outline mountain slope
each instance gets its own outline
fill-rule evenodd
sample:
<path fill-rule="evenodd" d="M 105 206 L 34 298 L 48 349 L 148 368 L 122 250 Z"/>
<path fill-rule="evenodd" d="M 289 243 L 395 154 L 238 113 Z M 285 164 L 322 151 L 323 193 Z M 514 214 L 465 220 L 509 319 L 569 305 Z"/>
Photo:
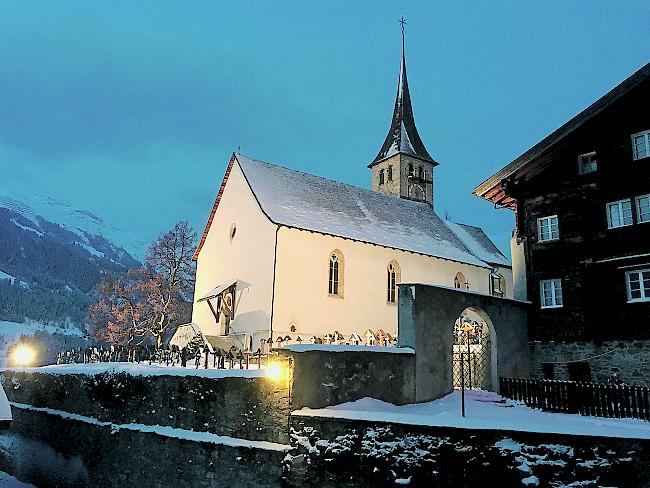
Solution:
<path fill-rule="evenodd" d="M 61 202 L 44 197 L 30 196 L 28 202 L 9 195 L 0 192 L 0 320 L 19 322 L 27 320 L 63 325 L 71 322 L 83 329 L 92 288 L 101 278 L 102 272 L 120 272 L 140 264 L 132 254 L 143 255 L 144 246 L 137 237 L 122 232 L 106 223 L 102 219 L 87 211 L 75 209 Z M 125 244 L 113 239 L 124 239 Z"/>

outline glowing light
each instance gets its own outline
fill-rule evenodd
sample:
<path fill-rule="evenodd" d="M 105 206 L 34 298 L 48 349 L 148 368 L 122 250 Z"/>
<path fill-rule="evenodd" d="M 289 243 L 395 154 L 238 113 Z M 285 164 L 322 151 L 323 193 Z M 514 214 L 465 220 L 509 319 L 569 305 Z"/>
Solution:
<path fill-rule="evenodd" d="M 266 375 L 271 378 L 275 380 L 282 380 L 286 376 L 287 372 L 286 368 L 282 365 L 278 363 L 273 363 L 267 367 L 266 371 Z"/>
<path fill-rule="evenodd" d="M 30 347 L 25 345 L 21 345 L 16 348 L 13 353 L 13 361 L 16 365 L 23 366 L 27 366 L 33 363 L 35 357 L 35 353 L 34 349 Z"/>

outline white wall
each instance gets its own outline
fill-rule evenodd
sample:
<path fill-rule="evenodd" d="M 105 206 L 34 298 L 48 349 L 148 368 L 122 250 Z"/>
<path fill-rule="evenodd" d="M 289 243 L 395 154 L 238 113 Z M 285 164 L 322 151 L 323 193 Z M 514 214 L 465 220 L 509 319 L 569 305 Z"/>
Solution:
<path fill-rule="evenodd" d="M 522 242 L 517 244 L 517 237 L 513 236 L 510 242 L 512 261 L 512 266 L 514 294 L 514 298 L 520 300 L 528 300 L 527 287 L 525 259 L 525 244 Z"/>
<path fill-rule="evenodd" d="M 289 333 L 292 324 L 303 338 L 338 331 L 348 338 L 353 331 L 363 335 L 366 329 L 376 330 L 381 328 L 393 334 L 397 329 L 397 305 L 387 302 L 387 264 L 394 259 L 400 264 L 402 282 L 430 283 L 453 287 L 455 274 L 460 270 L 469 282 L 472 290 L 489 293 L 489 269 L 377 246 L 300 230 L 281 227 L 278 235 L 277 268 L 273 328 L 274 333 Z M 328 296 L 328 272 L 329 254 L 335 249 L 339 249 L 344 257 L 344 297 L 340 298 Z M 512 297 L 512 274 L 509 268 L 501 268 L 501 272 L 506 280 L 506 295 Z"/>
<path fill-rule="evenodd" d="M 268 337 L 272 293 L 275 232 L 276 228 L 261 211 L 244 177 L 239 165 L 235 162 L 231 170 L 218 207 L 205 242 L 198 256 L 195 292 L 195 301 L 192 314 L 192 321 L 200 326 L 205 335 L 220 335 L 224 331 L 218 326 L 206 302 L 195 302 L 216 286 L 229 279 L 236 278 L 251 285 L 244 289 L 238 288 L 236 294 L 235 317 L 230 326 L 231 333 L 261 331 L 255 338 L 254 348 L 259 347 L 259 336 Z M 233 222 L 237 229 L 234 239 L 230 240 L 230 231 Z"/>

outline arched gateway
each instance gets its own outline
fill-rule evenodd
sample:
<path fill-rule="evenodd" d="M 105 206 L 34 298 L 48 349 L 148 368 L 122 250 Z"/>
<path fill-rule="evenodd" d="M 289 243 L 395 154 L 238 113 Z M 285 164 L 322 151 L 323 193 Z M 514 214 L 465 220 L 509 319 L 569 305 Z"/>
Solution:
<path fill-rule="evenodd" d="M 468 290 L 432 285 L 401 283 L 399 287 L 398 326 L 399 346 L 415 348 L 415 401 L 428 401 L 441 397 L 452 391 L 454 384 L 454 353 L 458 354 L 458 359 L 482 361 L 480 374 L 471 380 L 484 389 L 498 390 L 498 377 L 509 376 L 528 377 L 529 355 L 527 332 L 528 303 L 479 293 Z M 470 358 L 467 355 L 467 332 L 454 335 L 454 325 L 458 322 L 457 330 L 463 329 L 463 321 L 468 322 L 471 329 L 469 341 Z M 471 352 L 482 354 L 472 359 Z"/>
<path fill-rule="evenodd" d="M 488 390 L 495 390 L 498 384 L 497 369 L 497 338 L 491 321 L 488 315 L 482 310 L 474 308 L 467 308 L 458 316 L 453 325 L 453 349 L 452 372 L 453 388 L 460 388 L 462 383 L 465 388 Z"/>

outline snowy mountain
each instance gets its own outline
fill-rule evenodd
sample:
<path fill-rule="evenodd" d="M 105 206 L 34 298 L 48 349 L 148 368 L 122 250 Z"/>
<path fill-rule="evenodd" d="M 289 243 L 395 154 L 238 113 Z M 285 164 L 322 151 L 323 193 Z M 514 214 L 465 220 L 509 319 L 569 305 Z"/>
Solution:
<path fill-rule="evenodd" d="M 25 218 L 35 223 L 42 219 L 56 224 L 78 236 L 78 244 L 82 246 L 90 246 L 86 249 L 92 253 L 102 253 L 103 249 L 98 249 L 88 240 L 92 240 L 93 236 L 102 236 L 104 240 L 117 246 L 139 261 L 143 258 L 147 243 L 142 237 L 116 228 L 91 212 L 75 208 L 63 202 L 47 196 L 22 192 L 0 186 L 0 207 L 8 209 L 20 214 Z M 38 225 L 31 228 L 33 232 L 39 233 Z"/>
<path fill-rule="evenodd" d="M 120 231 L 92 213 L 85 210 L 76 209 L 62 202 L 46 197 L 35 195 L 20 195 L 13 191 L 3 191 L 0 187 L 0 320 L 22 323 L 30 320 L 45 324 L 54 324 L 63 327 L 73 324 L 83 330 L 92 288 L 106 271 L 119 272 L 137 266 L 145 248 L 144 241 L 137 236 Z"/>

